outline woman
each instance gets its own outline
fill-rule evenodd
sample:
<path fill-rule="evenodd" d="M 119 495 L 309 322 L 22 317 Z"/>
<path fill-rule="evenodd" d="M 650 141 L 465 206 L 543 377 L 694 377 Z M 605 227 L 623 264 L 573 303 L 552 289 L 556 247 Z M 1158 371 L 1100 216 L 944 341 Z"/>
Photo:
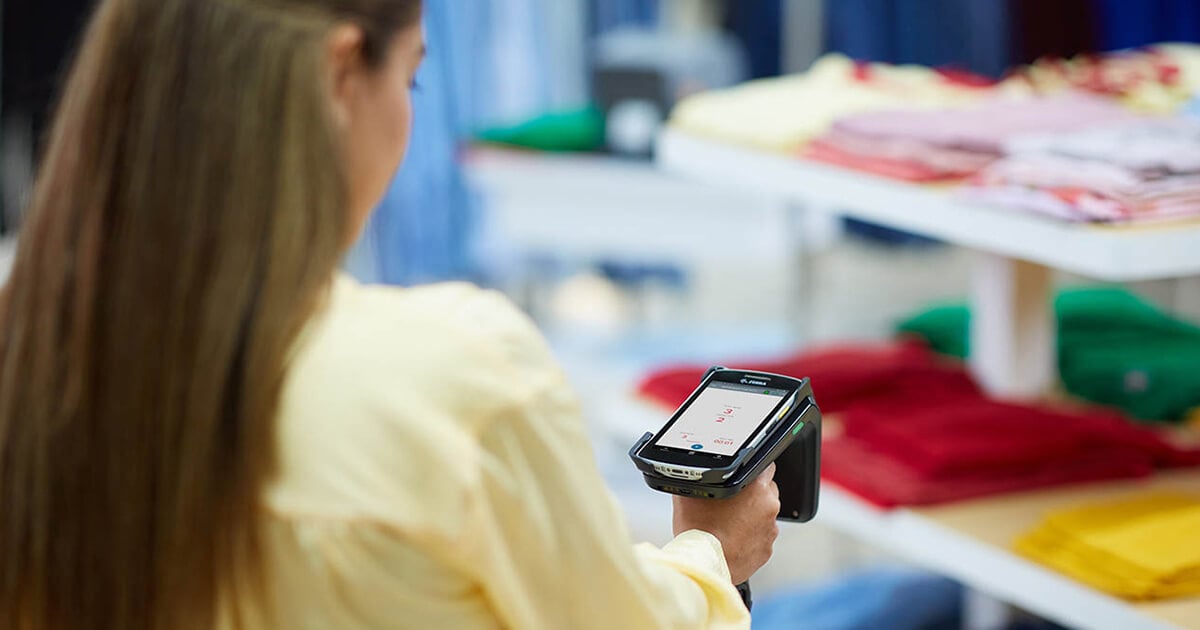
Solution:
<path fill-rule="evenodd" d="M 585 628 L 744 626 L 748 616 L 733 587 L 767 561 L 775 535 L 776 490 L 767 476 L 733 501 L 677 501 L 674 541 L 664 548 L 634 547 L 592 461 L 575 400 L 531 323 L 500 297 L 460 284 L 408 290 L 363 287 L 334 273 L 402 158 L 409 132 L 409 85 L 423 54 L 418 0 L 105 0 L 100 3 L 65 89 L 0 313 L 0 628 L 354 628 Z"/>

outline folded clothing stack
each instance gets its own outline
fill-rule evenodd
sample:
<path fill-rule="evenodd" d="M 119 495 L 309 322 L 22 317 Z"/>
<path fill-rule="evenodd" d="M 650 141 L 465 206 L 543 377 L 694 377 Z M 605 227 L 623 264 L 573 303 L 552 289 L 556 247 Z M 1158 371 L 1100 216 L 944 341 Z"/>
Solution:
<path fill-rule="evenodd" d="M 970 75 L 941 72 L 920 66 L 897 66 L 875 63 L 862 65 L 840 54 L 829 54 L 819 59 L 806 73 L 749 82 L 733 88 L 702 93 L 683 99 L 672 112 L 670 122 L 672 127 L 698 136 L 772 151 L 793 152 L 817 136 L 827 131 L 837 118 L 852 113 L 902 107 L 913 109 L 938 109 L 976 101 L 993 92 L 986 82 Z"/>
<path fill-rule="evenodd" d="M 1176 422 L 1185 420 L 1193 409 L 1200 407 L 1200 371 L 1195 370 L 1200 361 L 1200 327 L 1173 317 L 1125 289 L 1114 287 L 1077 287 L 1063 290 L 1054 301 L 1057 325 L 1057 350 L 1059 373 L 1066 391 L 1087 401 L 1118 407 L 1139 420 Z M 969 327 L 971 315 L 965 303 L 933 306 L 898 323 L 897 332 L 903 336 L 921 339 L 937 352 L 958 358 L 966 358 L 969 353 Z"/>
<path fill-rule="evenodd" d="M 963 193 L 967 198 L 980 202 L 1032 211 L 1072 221 L 1112 223 L 1154 222 L 1200 215 L 1200 120 L 1185 118 L 1162 119 L 1146 119 L 1078 132 L 1031 135 L 1012 139 L 1005 146 L 1007 157 L 985 168 Z"/>
<path fill-rule="evenodd" d="M 1175 448 L 1150 431 L 1135 426 L 1113 412 L 1098 410 L 1061 410 L 1002 403 L 980 397 L 961 399 L 950 404 L 913 404 L 892 407 L 883 400 L 856 406 L 841 415 L 845 436 L 824 443 L 823 476 L 881 507 L 934 504 L 996 494 L 1065 484 L 1147 476 L 1157 468 L 1200 464 L 1200 454 Z"/>
<path fill-rule="evenodd" d="M 1193 44 L 1159 44 L 1143 48 L 1117 51 L 1100 54 L 1083 54 L 1070 59 L 1058 57 L 1043 58 L 1027 66 L 1015 68 L 1004 82 L 1010 89 L 1023 84 L 1038 93 L 1052 93 L 1067 89 L 1082 90 L 1115 98 L 1127 106 L 1146 113 L 1173 114 L 1200 89 L 1200 46 Z"/>
<path fill-rule="evenodd" d="M 902 402 L 909 398 L 950 402 L 960 398 L 981 396 L 979 388 L 957 361 L 941 358 L 922 342 L 912 340 L 881 344 L 847 344 L 799 354 L 773 361 L 737 361 L 725 364 L 742 369 L 753 370 L 811 379 L 821 409 L 825 414 L 842 412 L 863 401 L 877 399 Z M 657 369 L 639 384 L 638 393 L 654 402 L 673 409 L 679 407 L 699 385 L 708 366 L 685 365 Z"/>
<path fill-rule="evenodd" d="M 848 116 L 884 110 L 938 111 L 930 120 L 936 126 L 943 111 L 970 105 L 985 99 L 1005 99 L 997 111 L 996 121 L 1005 121 L 1012 98 L 1054 97 L 1073 92 L 1091 93 L 1116 106 L 1153 114 L 1176 114 L 1200 88 L 1200 45 L 1166 44 L 1138 50 L 1083 56 L 1072 59 L 1043 59 L 1030 66 L 1014 68 L 1005 79 L 997 83 L 980 77 L 919 66 L 857 63 L 841 54 L 827 54 L 803 74 L 753 81 L 732 88 L 700 93 L 683 99 L 671 114 L 671 127 L 699 136 L 772 151 L 796 152 L 829 131 L 836 121 Z M 952 147 L 909 144 L 894 137 L 889 140 L 837 132 L 813 146 L 811 157 L 908 180 L 927 181 L 960 176 L 975 169 L 981 157 Z M 993 119 L 984 119 L 983 128 L 993 125 Z"/>
<path fill-rule="evenodd" d="M 1081 130 L 1100 126 L 1136 121 L 1138 117 L 1111 100 L 1078 93 L 1066 93 L 1046 97 L 1018 99 L 999 97 L 969 108 L 937 111 L 890 110 L 858 114 L 837 120 L 830 132 L 817 139 L 801 153 L 807 158 L 909 181 L 932 181 L 964 178 L 979 171 L 1004 155 L 1007 143 L 1015 137 L 1040 132 Z"/>
<path fill-rule="evenodd" d="M 1000 493 L 1079 482 L 1145 476 L 1159 467 L 1200 465 L 1200 452 L 1176 447 L 1151 430 L 1135 426 L 1114 411 L 1094 409 L 1059 410 L 997 402 L 985 397 L 962 367 L 939 356 L 917 342 L 869 346 L 849 346 L 794 356 L 788 360 L 755 364 L 732 363 L 740 367 L 811 378 L 821 409 L 839 419 L 843 431 L 827 430 L 823 447 L 822 476 L 881 507 L 932 504 Z M 678 406 L 697 385 L 705 369 L 697 366 L 655 372 L 641 384 L 640 393 L 671 407 Z"/>
<path fill-rule="evenodd" d="M 1050 514 L 1033 530 L 1016 541 L 1015 548 L 1022 555 L 1053 568 L 1075 579 L 1115 595 L 1136 600 L 1156 599 L 1200 594 L 1200 545 L 1195 544 L 1196 531 L 1200 531 L 1200 495 L 1171 493 L 1138 496 L 1124 500 L 1069 509 Z"/>

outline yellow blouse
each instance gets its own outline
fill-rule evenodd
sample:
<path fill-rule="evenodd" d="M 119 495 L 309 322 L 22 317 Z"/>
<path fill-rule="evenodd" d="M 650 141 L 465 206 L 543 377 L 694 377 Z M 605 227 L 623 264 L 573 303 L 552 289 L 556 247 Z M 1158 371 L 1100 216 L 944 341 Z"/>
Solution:
<path fill-rule="evenodd" d="M 405 289 L 360 286 L 348 277 L 337 278 L 328 305 L 300 338 L 281 401 L 279 428 L 280 473 L 264 494 L 270 514 L 268 552 L 275 616 L 271 628 L 517 628 L 521 629 L 748 628 L 749 616 L 732 584 L 718 540 L 705 532 L 687 531 L 663 548 L 632 544 L 621 513 L 598 473 L 574 395 L 533 324 L 501 295 L 461 284 Z M 243 619 L 253 626 L 255 603 L 241 601 Z"/>

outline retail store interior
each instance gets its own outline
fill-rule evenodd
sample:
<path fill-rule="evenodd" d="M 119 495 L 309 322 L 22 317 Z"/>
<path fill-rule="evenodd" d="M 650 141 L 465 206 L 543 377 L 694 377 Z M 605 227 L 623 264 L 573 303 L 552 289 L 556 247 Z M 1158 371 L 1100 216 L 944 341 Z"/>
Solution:
<path fill-rule="evenodd" d="M 344 267 L 360 281 L 408 287 L 461 280 L 503 292 L 538 324 L 579 397 L 597 465 L 623 510 L 634 540 L 662 545 L 671 540 L 671 498 L 649 489 L 627 453 L 643 432 L 659 430 L 711 364 L 809 377 L 825 417 L 820 509 L 811 523 L 781 523 L 773 558 L 754 577 L 753 628 L 1200 629 L 1200 42 L 1200 0 L 426 0 L 423 20 L 428 52 L 416 82 L 412 143 L 405 161 Z M 2 274 L 17 247 L 57 78 L 87 11 L 55 2 L 56 9 L 4 7 Z"/>

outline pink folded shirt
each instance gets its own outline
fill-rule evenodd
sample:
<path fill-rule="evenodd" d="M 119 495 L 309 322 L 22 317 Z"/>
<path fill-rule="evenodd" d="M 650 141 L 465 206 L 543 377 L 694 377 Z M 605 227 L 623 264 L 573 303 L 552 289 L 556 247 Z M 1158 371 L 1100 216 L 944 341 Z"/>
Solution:
<path fill-rule="evenodd" d="M 1200 174 L 1153 175 L 1114 163 L 1044 153 L 1026 153 L 1008 157 L 996 162 L 978 174 L 971 185 L 960 192 L 960 196 L 971 201 L 1027 210 L 1075 221 L 1114 222 L 1156 222 L 1200 215 Z M 1175 164 L 1182 165 L 1184 156 L 1177 153 Z M 1128 160 L 1142 159 L 1131 155 Z M 1151 164 L 1148 158 L 1141 163 Z"/>
<path fill-rule="evenodd" d="M 1020 100 L 999 98 L 971 108 L 939 111 L 885 111 L 864 113 L 841 119 L 833 125 L 836 131 L 868 138 L 903 138 L 939 146 L 997 155 L 1003 154 L 1006 142 L 1020 135 L 1053 131 L 1077 131 L 1103 125 L 1134 122 L 1142 118 L 1108 99 L 1076 93 Z"/>
<path fill-rule="evenodd" d="M 1031 134 L 1015 137 L 1006 144 L 1006 152 L 1010 155 L 1051 155 L 1113 165 L 1148 175 L 1200 173 L 1200 120 L 1181 118 L 1142 119 L 1132 124 L 1116 124 L 1084 131 Z"/>

